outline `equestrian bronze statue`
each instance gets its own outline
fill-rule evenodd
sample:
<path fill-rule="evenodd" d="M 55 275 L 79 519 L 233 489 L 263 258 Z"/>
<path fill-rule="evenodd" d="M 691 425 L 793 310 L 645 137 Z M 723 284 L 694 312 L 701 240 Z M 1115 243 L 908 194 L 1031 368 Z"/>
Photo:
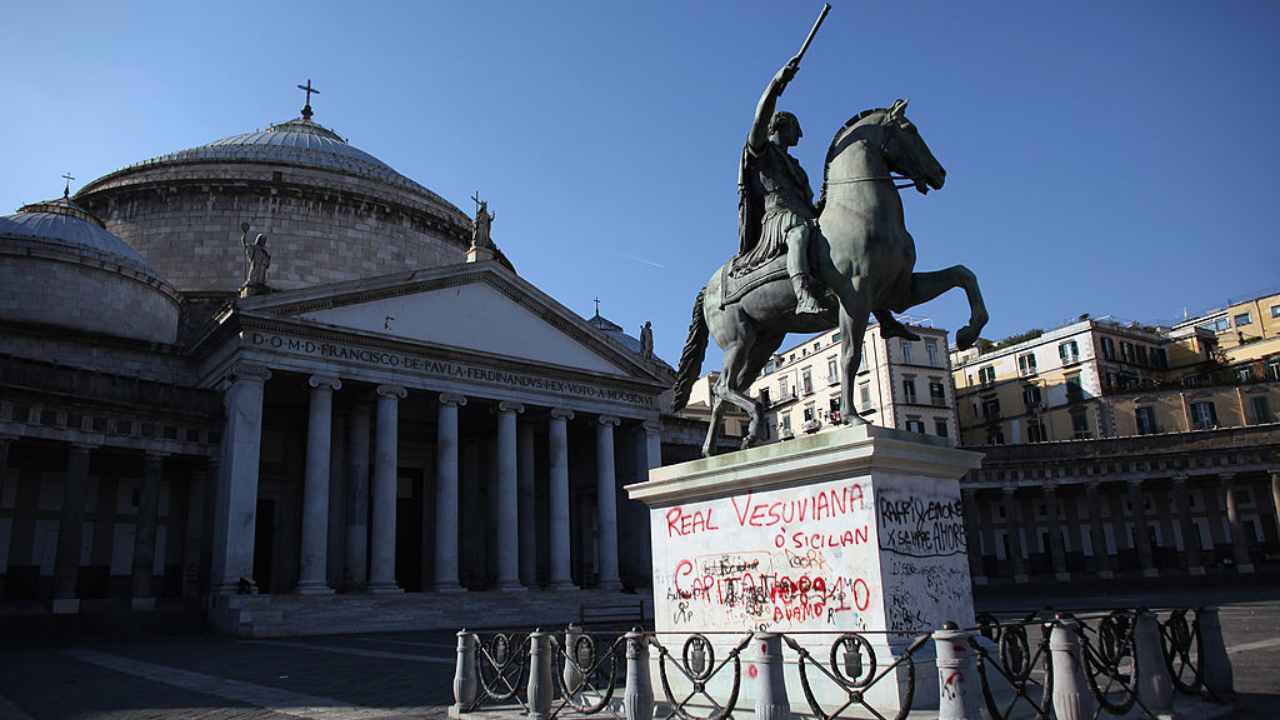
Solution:
<path fill-rule="evenodd" d="M 869 314 L 875 315 L 884 336 L 919 339 L 891 315 L 928 301 L 953 288 L 964 288 L 970 307 L 970 321 L 955 334 L 958 348 L 965 349 L 973 344 L 989 318 L 974 274 L 962 264 L 935 272 L 915 272 L 915 242 L 905 226 L 900 189 L 913 187 L 923 194 L 943 186 L 946 173 L 906 114 L 907 100 L 856 114 L 837 131 L 827 152 L 821 192 L 815 203 L 804 171 L 788 151 L 802 136 L 798 120 L 790 113 L 775 110 L 776 102 L 798 70 L 800 59 L 826 13 L 825 8 L 801 50 L 772 78 L 761 99 L 740 161 L 740 253 L 716 271 L 696 297 L 690 329 L 680 361 L 674 392 L 674 412 L 682 409 L 699 374 L 710 334 L 723 351 L 723 369 L 712 389 L 712 415 L 702 454 L 713 454 L 726 401 L 742 409 L 750 418 L 743 449 L 759 442 L 763 409 L 748 389 L 788 333 L 815 333 L 841 327 L 841 417 L 844 424 L 869 423 L 856 412 L 852 394 Z M 898 179 L 911 181 L 909 185 L 895 186 Z"/>

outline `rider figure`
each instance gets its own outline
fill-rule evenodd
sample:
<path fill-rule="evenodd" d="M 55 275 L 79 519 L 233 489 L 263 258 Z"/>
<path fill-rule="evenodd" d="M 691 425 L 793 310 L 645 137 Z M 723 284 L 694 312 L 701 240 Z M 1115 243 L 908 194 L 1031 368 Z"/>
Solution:
<path fill-rule="evenodd" d="M 785 244 L 787 255 L 787 269 L 797 300 L 796 315 L 823 314 L 823 307 L 817 297 L 809 267 L 808 250 L 809 240 L 819 212 L 814 203 L 807 176 L 800 164 L 787 151 L 803 137 L 798 120 L 791 112 L 775 111 L 777 100 L 797 71 L 800 59 L 797 55 L 776 73 L 761 97 L 742 157 L 739 179 L 740 207 L 740 251 L 733 268 L 748 271 L 777 256 Z"/>

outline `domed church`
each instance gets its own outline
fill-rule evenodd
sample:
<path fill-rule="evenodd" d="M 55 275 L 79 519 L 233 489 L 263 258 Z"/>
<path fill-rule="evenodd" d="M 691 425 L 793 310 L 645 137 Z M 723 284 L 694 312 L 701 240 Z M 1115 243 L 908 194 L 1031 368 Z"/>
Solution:
<path fill-rule="evenodd" d="M 474 217 L 315 120 L 307 83 L 307 104 L 297 118 L 125 166 L 57 198 L 25 205 L 0 222 L 0 597 L 10 611 L 83 615 L 186 607 L 225 632 L 256 636 L 517 622 L 535 613 L 546 622 L 572 619 L 579 605 L 623 600 L 613 594 L 650 586 L 648 517 L 639 504 L 624 502 L 621 486 L 642 480 L 659 463 L 676 421 L 659 412 L 672 369 L 599 313 L 586 320 L 520 276 L 495 241 L 488 206 L 477 197 Z M 696 452 L 673 441 L 667 455 Z"/>

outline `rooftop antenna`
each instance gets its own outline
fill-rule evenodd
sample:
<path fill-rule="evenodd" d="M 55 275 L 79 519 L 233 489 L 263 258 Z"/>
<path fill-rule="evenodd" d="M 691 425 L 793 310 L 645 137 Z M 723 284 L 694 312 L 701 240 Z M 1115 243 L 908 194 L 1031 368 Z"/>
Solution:
<path fill-rule="evenodd" d="M 66 180 L 66 184 L 64 188 L 64 199 L 69 199 L 69 185 L 71 181 L 76 179 L 67 172 L 62 175 L 61 177 Z"/>
<path fill-rule="evenodd" d="M 313 111 L 310 104 L 310 96 L 313 94 L 320 94 L 319 90 L 312 87 L 310 78 L 305 85 L 297 85 L 298 89 L 305 91 L 306 95 L 305 105 L 301 112 L 302 116 L 305 120 L 310 121 L 313 115 Z"/>

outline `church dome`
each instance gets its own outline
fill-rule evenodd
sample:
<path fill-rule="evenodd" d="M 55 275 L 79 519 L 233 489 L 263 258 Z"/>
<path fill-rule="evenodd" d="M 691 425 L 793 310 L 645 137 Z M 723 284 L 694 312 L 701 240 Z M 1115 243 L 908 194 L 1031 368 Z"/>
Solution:
<path fill-rule="evenodd" d="M 250 224 L 252 234 L 267 234 L 272 259 L 265 283 L 271 290 L 289 290 L 464 262 L 470 243 L 472 220 L 452 203 L 345 140 L 339 133 L 314 121 L 308 105 L 300 117 L 126 166 L 86 184 L 74 199 L 106 222 L 106 228 L 130 246 L 166 280 L 188 297 L 227 298 L 238 292 L 246 277 L 241 225 Z"/>
<path fill-rule="evenodd" d="M 105 228 L 102 221 L 64 195 L 61 199 L 25 205 L 12 215 L 0 216 L 0 319 L 29 323 L 37 323 L 152 342 L 173 343 L 176 338 L 180 308 L 178 291 L 161 280 L 135 250 Z"/>

